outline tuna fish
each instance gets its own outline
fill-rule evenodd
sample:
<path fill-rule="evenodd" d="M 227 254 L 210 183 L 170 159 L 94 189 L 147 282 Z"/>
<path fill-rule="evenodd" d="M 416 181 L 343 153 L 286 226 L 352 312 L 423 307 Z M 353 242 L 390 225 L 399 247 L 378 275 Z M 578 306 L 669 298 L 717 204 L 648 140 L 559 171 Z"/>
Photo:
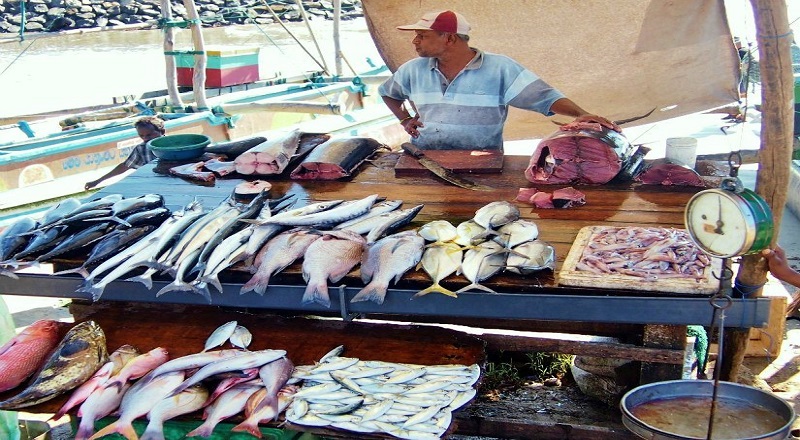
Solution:
<path fill-rule="evenodd" d="M 271 140 L 266 141 L 253 147 L 236 157 L 234 161 L 237 173 L 248 175 L 265 175 L 280 174 L 284 170 L 290 159 L 296 152 L 300 143 L 301 134 L 299 130 L 293 130 L 285 135 Z"/>
<path fill-rule="evenodd" d="M 18 220 L 4 229 L 0 235 L 0 263 L 10 258 L 15 254 L 23 249 L 25 245 L 29 242 L 30 238 L 26 233 L 34 229 L 36 223 L 31 217 L 23 217 Z"/>
<path fill-rule="evenodd" d="M 0 348 L 0 392 L 9 390 L 20 385 L 38 369 L 60 341 L 65 325 L 53 320 L 39 320 L 27 327 Z"/>

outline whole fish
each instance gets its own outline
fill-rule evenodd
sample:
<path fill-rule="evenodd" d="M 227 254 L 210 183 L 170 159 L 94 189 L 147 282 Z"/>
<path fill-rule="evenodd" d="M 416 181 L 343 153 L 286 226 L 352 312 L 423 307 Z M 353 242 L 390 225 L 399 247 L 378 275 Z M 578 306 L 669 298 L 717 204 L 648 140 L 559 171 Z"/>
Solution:
<path fill-rule="evenodd" d="M 556 257 L 555 250 L 552 245 L 540 240 L 535 240 L 517 245 L 507 257 L 506 266 L 506 270 L 523 275 L 528 275 L 544 269 L 553 269 Z"/>
<path fill-rule="evenodd" d="M 36 225 L 36 221 L 29 217 L 21 217 L 21 218 L 5 228 L 0 235 L 0 262 L 4 262 L 18 252 L 21 251 L 30 240 L 30 235 L 25 234 L 34 229 Z"/>
<path fill-rule="evenodd" d="M 203 352 L 205 352 L 211 349 L 222 345 L 230 339 L 238 325 L 238 322 L 234 320 L 221 325 L 214 330 L 205 342 Z"/>
<path fill-rule="evenodd" d="M 72 216 L 81 212 L 109 208 L 115 203 L 123 199 L 123 195 L 116 193 L 97 198 L 87 202 L 82 203 L 73 210 L 63 215 L 62 218 Z"/>
<path fill-rule="evenodd" d="M 93 218 L 93 221 L 113 221 L 124 225 L 130 227 L 131 225 L 121 218 L 136 212 L 144 211 L 164 206 L 164 201 L 163 196 L 156 194 L 147 194 L 134 198 L 124 198 L 114 203 L 111 207 L 111 211 L 110 216 Z"/>
<path fill-rule="evenodd" d="M 457 226 L 457 236 L 453 242 L 465 247 L 469 247 L 483 240 L 485 236 L 486 229 L 473 220 L 468 220 L 461 223 Z"/>
<path fill-rule="evenodd" d="M 234 161 L 237 173 L 248 175 L 264 175 L 279 174 L 284 170 L 290 159 L 297 151 L 300 143 L 301 133 L 299 130 L 295 129 L 282 136 L 264 142 L 249 149 L 235 158 Z"/>
<path fill-rule="evenodd" d="M 211 363 L 219 360 L 237 356 L 244 352 L 238 349 L 221 350 L 197 353 L 176 358 L 165 363 L 156 368 L 139 381 L 149 380 L 158 376 L 169 372 L 193 369 L 203 367 Z"/>
<path fill-rule="evenodd" d="M 210 405 L 215 400 L 223 393 L 236 385 L 250 381 L 259 375 L 259 368 L 250 368 L 242 370 L 241 374 L 235 376 L 227 377 L 219 382 L 214 390 L 203 405 L 203 407 Z"/>
<path fill-rule="evenodd" d="M 396 230 L 410 223 L 417 214 L 425 205 L 418 205 L 411 208 L 389 212 L 380 216 L 381 221 L 374 226 L 369 232 L 366 237 L 367 243 L 371 243 L 376 241 L 383 236 Z"/>
<path fill-rule="evenodd" d="M 71 393 L 70 397 L 53 416 L 50 420 L 57 420 L 67 413 L 70 409 L 82 403 L 94 392 L 101 387 L 105 386 L 108 380 L 119 372 L 125 365 L 139 354 L 135 348 L 129 345 L 123 345 L 111 354 L 108 361 L 88 380 Z"/>
<path fill-rule="evenodd" d="M 407 271 L 415 267 L 422 257 L 424 249 L 425 241 L 415 230 L 401 232 L 388 236 L 376 242 L 367 245 L 361 259 L 361 274 L 362 282 L 369 283 L 352 298 L 350 302 L 371 301 L 381 305 L 384 301 L 388 286 L 394 280 L 395 285 Z"/>
<path fill-rule="evenodd" d="M 144 431 L 140 440 L 165 440 L 163 429 L 164 422 L 178 416 L 193 412 L 201 408 L 208 396 L 208 390 L 200 384 L 187 389 L 180 393 L 172 397 L 164 398 L 154 405 L 147 414 L 149 421 Z"/>
<path fill-rule="evenodd" d="M 81 230 L 67 237 L 52 249 L 45 253 L 37 257 L 35 261 L 40 262 L 45 262 L 57 256 L 80 250 L 95 243 L 112 231 L 114 226 L 109 223 L 99 223 Z"/>
<path fill-rule="evenodd" d="M 418 232 L 425 240 L 433 242 L 445 242 L 454 241 L 458 236 L 457 228 L 448 221 L 446 220 L 435 220 L 425 224 L 419 228 Z"/>
<path fill-rule="evenodd" d="M 441 286 L 440 282 L 447 277 L 456 272 L 460 268 L 462 260 L 463 252 L 460 246 L 454 242 L 434 242 L 425 249 L 419 265 L 431 278 L 433 282 L 431 286 L 420 291 L 412 297 L 417 298 L 432 292 L 436 292 L 453 297 L 457 297 L 457 294 L 448 289 Z"/>
<path fill-rule="evenodd" d="M 352 231 L 343 230 L 339 231 L 325 231 L 323 236 L 309 245 L 305 253 L 302 268 L 303 277 L 307 284 L 301 304 L 310 304 L 315 302 L 329 308 L 330 302 L 327 283 L 328 280 L 335 283 L 342 279 L 348 272 L 360 262 L 365 242 L 364 238 Z"/>
<path fill-rule="evenodd" d="M 290 265 L 300 257 L 304 255 L 308 247 L 321 236 L 318 232 L 306 229 L 294 229 L 282 233 L 269 240 L 259 252 L 256 260 L 261 262 L 252 278 L 243 285 L 240 293 L 245 293 L 251 290 L 263 295 L 267 288 L 271 277 Z"/>
<path fill-rule="evenodd" d="M 138 381 L 133 384 L 124 395 L 119 406 L 119 418 L 90 437 L 93 440 L 117 432 L 129 440 L 139 439 L 131 423 L 136 419 L 145 415 L 153 408 L 154 404 L 167 397 L 171 390 L 185 378 L 185 373 L 180 371 L 163 374 L 150 381 Z M 116 387 L 108 387 L 113 390 Z"/>
<path fill-rule="evenodd" d="M 280 412 L 279 405 L 279 398 L 278 393 L 286 384 L 289 379 L 292 375 L 294 369 L 294 365 L 287 357 L 282 357 L 263 366 L 259 370 L 259 376 L 266 390 L 266 394 L 260 404 L 254 409 L 254 413 L 260 414 L 255 421 L 255 424 L 264 419 L 271 420 L 275 420 L 278 416 Z M 261 410 L 265 408 L 270 408 L 265 413 Z"/>
<path fill-rule="evenodd" d="M 208 437 L 213 433 L 214 429 L 219 422 L 242 412 L 248 399 L 261 388 L 261 384 L 255 381 L 251 381 L 237 385 L 224 393 L 209 406 L 204 412 L 204 417 L 205 421 L 195 429 L 187 433 L 186 437 L 198 436 L 203 437 Z"/>
<path fill-rule="evenodd" d="M 386 200 L 374 204 L 367 213 L 363 215 L 348 221 L 339 224 L 333 229 L 348 229 L 363 235 L 369 232 L 373 227 L 373 219 L 378 216 L 395 210 L 401 206 L 403 202 L 402 200 Z"/>
<path fill-rule="evenodd" d="M 159 366 L 165 363 L 169 358 L 169 353 L 164 347 L 156 347 L 148 352 L 140 355 L 130 361 L 115 375 L 109 379 L 106 386 L 120 386 L 129 381 L 140 378 Z"/>
<path fill-rule="evenodd" d="M 66 334 L 37 375 L 33 383 L 20 393 L 0 403 L 0 409 L 18 409 L 34 405 L 51 399 L 80 385 L 90 378 L 108 359 L 105 336 L 101 328 L 93 321 L 86 321 L 75 325 Z"/>
<path fill-rule="evenodd" d="M 37 229 L 43 229 L 55 223 L 82 205 L 78 199 L 72 197 L 61 201 L 47 210 L 38 221 Z"/>
<path fill-rule="evenodd" d="M 217 246 L 208 258 L 204 268 L 198 276 L 197 281 L 213 285 L 220 292 L 224 291 L 219 279 L 219 275 L 222 271 L 247 258 L 246 249 L 248 240 L 253 231 L 253 228 L 246 228 L 228 237 Z M 196 265 L 195 269 L 199 268 Z"/>
<path fill-rule="evenodd" d="M 262 435 L 258 427 L 259 423 L 266 423 L 273 420 L 272 413 L 275 410 L 269 406 L 261 404 L 269 393 L 266 388 L 261 388 L 249 398 L 244 409 L 245 415 L 245 420 L 231 429 L 232 432 L 247 432 L 258 438 L 262 438 Z M 280 390 L 277 395 L 277 409 L 278 413 L 283 412 L 291 402 L 294 394 L 298 388 L 293 385 L 287 385 Z"/>
<path fill-rule="evenodd" d="M 330 209 L 311 214 L 300 216 L 283 216 L 283 213 L 277 214 L 266 220 L 265 223 L 272 224 L 277 224 L 287 226 L 313 226 L 336 225 L 345 221 L 358 217 L 367 213 L 378 197 L 377 193 L 349 203 L 340 203 L 336 206 Z"/>
<path fill-rule="evenodd" d="M 0 347 L 0 392 L 9 390 L 20 385 L 38 369 L 60 341 L 65 324 L 52 320 L 39 320 L 27 327 Z"/>
<path fill-rule="evenodd" d="M 232 345 L 239 348 L 246 349 L 250 344 L 252 340 L 252 333 L 248 329 L 243 326 L 237 325 L 233 333 L 229 339 Z"/>
<path fill-rule="evenodd" d="M 506 248 L 512 248 L 522 243 L 533 241 L 538 237 L 539 233 L 538 226 L 532 221 L 523 219 L 519 219 L 501 226 L 497 231 L 497 236 L 493 239 Z"/>
<path fill-rule="evenodd" d="M 480 283 L 501 271 L 506 266 L 506 257 L 507 251 L 500 245 L 493 241 L 486 241 L 469 249 L 465 254 L 461 265 L 460 272 L 472 283 L 454 292 L 457 294 L 473 289 L 477 289 L 492 293 L 497 293 L 491 289 L 480 284 Z"/>
<path fill-rule="evenodd" d="M 107 208 L 96 209 L 85 211 L 80 211 L 62 218 L 46 227 L 37 229 L 37 233 L 52 227 L 62 225 L 75 229 L 82 228 L 87 226 L 93 224 L 94 220 L 100 218 L 106 218 L 113 213 L 110 207 Z"/>
<path fill-rule="evenodd" d="M 473 219 L 477 224 L 486 229 L 482 236 L 486 237 L 497 234 L 496 229 L 497 228 L 520 218 L 520 210 L 513 204 L 506 201 L 494 201 L 482 207 L 477 210 Z"/>
<path fill-rule="evenodd" d="M 132 227 L 136 227 L 149 224 L 152 225 L 159 225 L 171 215 L 171 209 L 161 206 L 156 208 L 135 212 L 125 216 L 122 219 Z"/>
<path fill-rule="evenodd" d="M 145 225 L 137 227 L 114 230 L 92 245 L 92 249 L 82 264 L 76 268 L 63 270 L 55 273 L 52 275 L 59 275 L 73 273 L 79 273 L 85 280 L 89 275 L 87 268 L 96 264 L 126 248 L 156 229 L 156 226 L 150 225 Z"/>
<path fill-rule="evenodd" d="M 19 261 L 26 259 L 32 256 L 38 255 L 46 252 L 53 248 L 69 236 L 68 227 L 64 225 L 58 225 L 36 234 L 22 250 L 14 255 L 11 260 L 6 262 L 12 265 Z"/>
<path fill-rule="evenodd" d="M 170 291 L 192 291 L 204 297 L 210 304 L 212 301 L 210 293 L 204 283 L 193 283 L 191 279 L 187 280 L 187 276 L 198 260 L 201 250 L 200 248 L 196 248 L 184 257 L 177 268 L 174 277 L 174 281 L 163 287 L 156 293 L 156 298 Z"/>
<path fill-rule="evenodd" d="M 119 407 L 123 397 L 131 387 L 132 383 L 126 383 L 121 387 L 100 387 L 87 397 L 81 406 L 78 412 L 80 418 L 80 422 L 76 431 L 75 440 L 87 440 L 95 433 L 95 422 L 100 419 L 109 415 Z"/>
<path fill-rule="evenodd" d="M 240 352 L 238 356 L 223 359 L 206 365 L 196 372 L 189 378 L 172 391 L 170 395 L 174 395 L 189 387 L 194 385 L 207 378 L 214 375 L 226 372 L 262 366 L 279 358 L 285 356 L 286 352 L 283 350 L 275 350 L 268 349 L 259 351 L 245 352 Z"/>
<path fill-rule="evenodd" d="M 342 200 L 331 200 L 329 201 L 318 202 L 273 214 L 271 217 L 266 219 L 263 224 L 280 224 L 270 222 L 271 219 L 275 217 L 282 221 L 288 221 L 290 222 L 297 218 L 299 218 L 331 209 L 345 202 Z"/>

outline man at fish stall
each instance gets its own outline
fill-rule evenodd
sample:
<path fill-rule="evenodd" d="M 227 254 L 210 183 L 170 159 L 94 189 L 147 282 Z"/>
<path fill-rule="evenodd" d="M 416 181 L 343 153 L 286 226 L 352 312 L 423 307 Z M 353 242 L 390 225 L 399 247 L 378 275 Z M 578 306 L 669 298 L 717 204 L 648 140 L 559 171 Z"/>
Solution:
<path fill-rule="evenodd" d="M 412 143 L 420 149 L 486 149 L 503 150 L 503 129 L 509 106 L 538 112 L 548 116 L 555 114 L 575 117 L 575 122 L 594 122 L 620 132 L 618 125 L 606 118 L 588 112 L 520 64 L 507 56 L 485 52 L 469 45 L 470 25 L 462 15 L 453 11 L 427 12 L 417 23 L 396 27 L 400 30 L 416 32 L 412 41 L 419 56 L 401 65 L 393 75 L 379 87 L 379 93 L 388 107 L 399 120 L 405 131 L 412 136 Z M 415 113 L 413 117 L 404 104 L 408 99 Z"/>
<path fill-rule="evenodd" d="M 150 116 L 144 116 L 133 123 L 138 135 L 143 142 L 135 146 L 124 162 L 119 164 L 97 180 L 87 182 L 84 187 L 85 190 L 92 189 L 105 180 L 123 173 L 131 169 L 137 169 L 146 164 L 152 161 L 156 158 L 147 146 L 147 143 L 151 140 L 165 135 L 165 130 L 164 121 L 158 117 Z"/>

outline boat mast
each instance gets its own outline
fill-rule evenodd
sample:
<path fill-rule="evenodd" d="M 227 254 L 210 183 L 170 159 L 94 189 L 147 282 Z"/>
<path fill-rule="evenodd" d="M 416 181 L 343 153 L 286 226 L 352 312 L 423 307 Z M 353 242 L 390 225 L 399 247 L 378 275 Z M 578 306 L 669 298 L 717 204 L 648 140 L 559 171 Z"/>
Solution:
<path fill-rule="evenodd" d="M 195 102 L 198 109 L 203 110 L 209 109 L 206 100 L 205 86 L 207 58 L 202 31 L 202 26 L 194 0 L 183 0 L 187 13 L 189 24 L 191 28 L 192 38 L 194 49 L 193 53 L 195 58 L 193 77 L 193 90 L 195 98 Z"/>
<path fill-rule="evenodd" d="M 335 60 L 335 73 L 336 77 L 342 77 L 342 57 L 340 39 L 341 4 L 341 0 L 334 0 L 333 4 L 334 10 L 333 36 Z"/>
<path fill-rule="evenodd" d="M 165 55 L 166 75 L 166 79 L 169 98 L 169 105 L 174 108 L 178 107 L 183 108 L 183 103 L 178 90 L 177 81 L 177 74 L 174 55 L 174 46 L 175 30 L 171 23 L 173 17 L 171 4 L 171 0 L 161 0 L 161 4 L 162 16 L 164 20 L 164 33 L 163 50 Z"/>

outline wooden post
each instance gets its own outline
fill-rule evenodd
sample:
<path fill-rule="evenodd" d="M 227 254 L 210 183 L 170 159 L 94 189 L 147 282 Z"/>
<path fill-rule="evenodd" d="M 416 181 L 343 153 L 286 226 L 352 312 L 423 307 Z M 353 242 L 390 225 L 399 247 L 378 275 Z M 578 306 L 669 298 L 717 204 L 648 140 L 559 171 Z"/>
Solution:
<path fill-rule="evenodd" d="M 310 22 L 306 13 L 303 5 L 302 0 L 295 0 L 300 12 L 302 18 L 309 32 L 309 34 L 316 48 L 319 55 L 325 71 L 329 72 L 325 58 L 321 50 L 314 33 L 310 25 Z"/>
<path fill-rule="evenodd" d="M 341 0 L 333 0 L 334 15 L 333 32 L 335 61 L 335 74 L 338 78 L 342 76 L 342 58 L 341 49 L 340 32 L 341 10 Z"/>
<path fill-rule="evenodd" d="M 174 50 L 175 29 L 168 22 L 164 27 L 164 35 L 163 48 L 165 55 L 165 71 L 167 86 L 169 97 L 169 105 L 172 107 L 184 107 L 178 90 L 177 81 L 177 75 L 175 58 L 172 54 Z M 161 0 L 162 16 L 165 22 L 172 21 L 172 9 L 170 0 Z"/>
<path fill-rule="evenodd" d="M 756 183 L 756 191 L 771 207 L 775 224 L 775 234 L 773 244 L 777 239 L 784 208 L 789 181 L 792 151 L 793 101 L 793 77 L 790 50 L 792 33 L 788 23 L 787 8 L 785 0 L 752 0 L 759 48 L 762 95 L 762 119 L 759 158 L 760 165 Z M 721 365 L 721 379 L 735 381 L 744 358 L 749 332 L 745 330 L 726 330 Z M 750 286 L 762 286 L 766 279 L 767 267 L 763 256 L 757 254 L 744 256 L 737 275 L 738 282 Z M 760 288 L 755 295 L 760 296 Z"/>
<path fill-rule="evenodd" d="M 206 101 L 205 86 L 207 57 L 205 50 L 202 28 L 196 6 L 193 0 L 183 0 L 185 6 L 187 10 L 187 15 L 191 23 L 191 28 L 194 51 L 198 53 L 195 56 L 193 79 L 193 89 L 196 106 L 200 109 L 204 110 L 209 108 Z"/>

